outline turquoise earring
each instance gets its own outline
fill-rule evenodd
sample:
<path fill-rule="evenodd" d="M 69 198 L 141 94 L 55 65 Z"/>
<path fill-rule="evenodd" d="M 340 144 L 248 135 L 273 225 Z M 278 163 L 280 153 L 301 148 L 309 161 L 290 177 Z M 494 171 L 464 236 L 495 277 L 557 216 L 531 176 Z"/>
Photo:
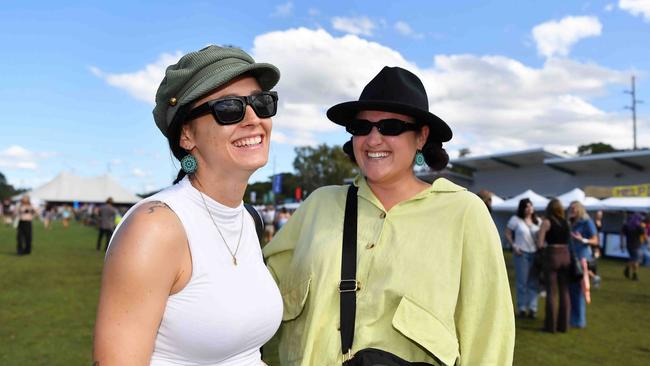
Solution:
<path fill-rule="evenodd" d="M 181 167 L 183 171 L 187 174 L 192 174 L 196 172 L 198 166 L 196 158 L 190 154 L 186 154 L 181 160 Z"/>
<path fill-rule="evenodd" d="M 415 157 L 415 162 L 418 166 L 422 166 L 425 164 L 425 160 L 424 156 L 421 151 L 422 150 L 417 150 Z"/>

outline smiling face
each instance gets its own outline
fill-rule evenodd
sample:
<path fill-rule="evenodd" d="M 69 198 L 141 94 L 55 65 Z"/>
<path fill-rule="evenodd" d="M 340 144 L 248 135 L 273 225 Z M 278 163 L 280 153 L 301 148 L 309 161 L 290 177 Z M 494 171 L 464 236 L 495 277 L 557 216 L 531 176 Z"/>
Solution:
<path fill-rule="evenodd" d="M 353 149 L 356 161 L 362 173 L 370 184 L 396 183 L 403 179 L 410 179 L 414 174 L 412 168 L 416 151 L 424 146 L 429 131 L 426 125 L 419 132 L 413 131 L 408 131 L 396 136 L 383 136 L 374 126 L 367 136 L 353 136 Z M 406 122 L 415 123 L 412 117 L 396 113 L 380 111 L 360 111 L 355 118 L 375 122 L 385 119 L 398 119 Z"/>
<path fill-rule="evenodd" d="M 272 123 L 271 118 L 259 118 L 250 105 L 247 104 L 244 119 L 236 124 L 228 125 L 221 125 L 216 122 L 212 114 L 207 114 L 193 120 L 184 126 L 181 133 L 180 146 L 191 153 L 198 160 L 198 174 L 204 169 L 209 169 L 222 174 L 235 174 L 239 171 L 249 175 L 267 163 Z M 262 90 L 255 78 L 247 76 L 236 79 L 194 103 L 195 107 L 208 101 L 228 96 L 248 96 Z"/>

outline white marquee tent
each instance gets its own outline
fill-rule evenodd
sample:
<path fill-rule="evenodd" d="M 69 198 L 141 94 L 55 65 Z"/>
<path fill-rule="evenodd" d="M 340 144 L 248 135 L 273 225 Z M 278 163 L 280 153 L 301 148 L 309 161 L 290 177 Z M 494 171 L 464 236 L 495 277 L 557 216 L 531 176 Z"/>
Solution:
<path fill-rule="evenodd" d="M 602 200 L 601 203 L 603 207 L 602 210 L 610 210 L 633 211 L 643 211 L 650 212 L 650 197 L 611 197 Z"/>
<path fill-rule="evenodd" d="M 520 200 L 526 198 L 530 199 L 534 206 L 535 210 L 544 210 L 549 200 L 542 196 L 531 190 L 526 190 L 526 191 L 500 203 L 493 203 L 491 208 L 495 211 L 516 211 Z"/>
<path fill-rule="evenodd" d="M 120 185 L 109 176 L 105 175 L 94 177 L 81 177 L 66 172 L 62 172 L 49 182 L 28 192 L 27 193 L 33 201 L 58 202 L 88 202 L 97 203 L 104 202 L 111 196 L 116 204 L 132 204 L 137 202 L 141 199 Z"/>

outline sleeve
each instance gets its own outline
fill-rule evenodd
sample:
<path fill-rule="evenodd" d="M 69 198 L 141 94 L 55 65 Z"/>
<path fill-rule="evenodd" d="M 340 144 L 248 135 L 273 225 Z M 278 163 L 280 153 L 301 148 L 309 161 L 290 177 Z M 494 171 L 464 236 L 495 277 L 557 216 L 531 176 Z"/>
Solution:
<path fill-rule="evenodd" d="M 277 232 L 273 238 L 263 249 L 263 255 L 269 270 L 277 283 L 279 284 L 285 274 L 291 263 L 292 257 L 299 238 L 301 229 L 308 203 L 305 201 L 289 219 L 285 225 Z"/>
<path fill-rule="evenodd" d="M 585 235 L 582 236 L 588 239 L 591 239 L 593 236 L 597 235 L 597 230 L 594 222 L 592 221 L 594 220 L 589 219 L 585 228 Z"/>
<path fill-rule="evenodd" d="M 498 232 L 484 204 L 478 199 L 468 205 L 463 224 L 463 252 L 459 296 L 456 307 L 455 317 L 456 327 L 460 350 L 460 365 L 499 365 L 512 365 L 514 348 L 515 334 L 514 312 L 506 268 Z"/>
<path fill-rule="evenodd" d="M 518 217 L 516 216 L 512 216 L 509 220 L 507 224 L 507 228 L 513 231 L 513 233 L 516 229 L 518 224 Z"/>

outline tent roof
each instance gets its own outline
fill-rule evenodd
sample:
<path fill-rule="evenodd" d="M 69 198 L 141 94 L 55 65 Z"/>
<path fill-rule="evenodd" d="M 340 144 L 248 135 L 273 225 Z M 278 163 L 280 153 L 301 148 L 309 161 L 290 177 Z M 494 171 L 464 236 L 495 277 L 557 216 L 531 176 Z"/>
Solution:
<path fill-rule="evenodd" d="M 112 197 L 114 202 L 120 204 L 130 204 L 138 202 L 141 199 L 120 185 L 109 176 L 105 175 L 94 177 L 81 177 L 66 172 L 62 172 L 49 182 L 28 192 L 32 199 L 53 202 L 105 202 L 107 198 Z"/>
<path fill-rule="evenodd" d="M 549 200 L 546 198 L 529 189 L 509 199 L 497 204 L 492 204 L 492 209 L 496 211 L 516 211 L 518 207 L 520 200 L 526 198 L 530 199 L 534 206 L 535 210 L 541 210 L 545 209 L 547 204 Z"/>
<path fill-rule="evenodd" d="M 650 212 L 650 197 L 611 197 L 602 200 L 601 203 L 603 205 L 603 209 L 610 210 L 640 211 L 646 211 Z"/>

